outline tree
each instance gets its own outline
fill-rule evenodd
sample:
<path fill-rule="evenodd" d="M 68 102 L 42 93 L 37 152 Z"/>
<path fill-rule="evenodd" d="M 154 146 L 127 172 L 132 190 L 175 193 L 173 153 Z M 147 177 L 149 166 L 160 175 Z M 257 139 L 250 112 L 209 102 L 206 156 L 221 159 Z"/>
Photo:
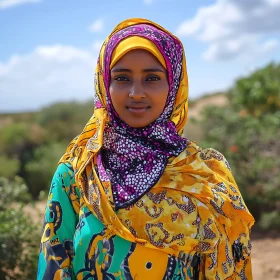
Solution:
<path fill-rule="evenodd" d="M 250 114 L 256 116 L 260 116 L 266 113 L 273 113 L 280 109 L 280 64 L 271 63 L 265 67 L 256 71 L 249 76 L 238 80 L 235 85 L 230 91 L 230 96 L 231 103 L 235 108 L 237 110 L 243 109 Z"/>

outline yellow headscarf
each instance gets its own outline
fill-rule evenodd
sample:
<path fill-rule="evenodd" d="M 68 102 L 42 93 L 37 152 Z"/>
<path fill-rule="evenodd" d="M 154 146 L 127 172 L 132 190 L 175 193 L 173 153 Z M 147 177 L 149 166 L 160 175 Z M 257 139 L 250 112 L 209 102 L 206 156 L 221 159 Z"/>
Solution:
<path fill-rule="evenodd" d="M 119 43 L 114 50 L 112 54 L 110 66 L 110 70 L 114 66 L 116 62 L 120 59 L 127 53 L 133 50 L 139 49 L 139 47 L 142 49 L 147 51 L 154 55 L 162 65 L 166 68 L 166 64 L 164 59 L 162 55 L 156 46 L 153 42 L 145 38 L 137 36 L 131 36 L 126 38 Z"/>
<path fill-rule="evenodd" d="M 185 151 L 175 158 L 170 158 L 163 174 L 157 184 L 132 207 L 128 209 L 120 209 L 116 214 L 112 207 L 113 201 L 110 184 L 101 183 L 95 170 L 96 156 L 103 144 L 103 132 L 106 124 L 109 120 L 108 113 L 106 109 L 106 91 L 103 74 L 104 56 L 106 46 L 113 34 L 129 26 L 143 23 L 152 25 L 172 36 L 172 34 L 160 26 L 150 21 L 143 19 L 129 19 L 119 24 L 107 38 L 101 49 L 98 63 L 96 69 L 95 90 L 99 100 L 94 110 L 94 114 L 85 127 L 81 134 L 72 141 L 60 162 L 70 162 L 75 172 L 76 181 L 80 188 L 82 197 L 80 203 L 77 207 L 88 207 L 107 229 L 127 240 L 147 247 L 177 256 L 182 254 L 191 255 L 198 253 L 202 256 L 203 260 L 206 279 L 233 279 L 239 279 L 238 274 L 245 272 L 247 279 L 251 279 L 250 246 L 249 234 L 254 221 L 245 204 L 239 191 L 227 162 L 223 155 L 212 149 L 203 150 L 190 141 Z M 185 56 L 183 53 L 183 60 L 180 83 L 170 120 L 174 122 L 178 133 L 182 134 L 187 117 L 188 105 L 188 87 Z M 240 246 L 244 258 L 234 265 L 232 260 L 234 259 L 232 245 Z M 112 64 L 120 58 L 115 52 Z M 161 58 L 155 54 L 159 61 L 164 65 Z"/>

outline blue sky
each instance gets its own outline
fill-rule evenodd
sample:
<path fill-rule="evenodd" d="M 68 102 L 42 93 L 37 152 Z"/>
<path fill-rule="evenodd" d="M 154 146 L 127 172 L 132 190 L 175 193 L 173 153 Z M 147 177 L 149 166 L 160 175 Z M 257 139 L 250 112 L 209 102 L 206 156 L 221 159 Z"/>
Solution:
<path fill-rule="evenodd" d="M 255 69 L 272 61 L 280 62 L 280 0 L 137 0 L 105 0 L 101 1 L 91 0 L 0 0 L 0 112 L 13 112 L 35 110 L 57 101 L 76 100 L 87 100 L 93 97 L 93 74 L 96 60 L 101 43 L 116 25 L 124 19 L 132 17 L 143 17 L 155 21 L 175 34 L 182 40 L 186 53 L 190 87 L 189 97 L 193 99 L 204 94 L 229 88 L 238 77 L 247 75 Z"/>

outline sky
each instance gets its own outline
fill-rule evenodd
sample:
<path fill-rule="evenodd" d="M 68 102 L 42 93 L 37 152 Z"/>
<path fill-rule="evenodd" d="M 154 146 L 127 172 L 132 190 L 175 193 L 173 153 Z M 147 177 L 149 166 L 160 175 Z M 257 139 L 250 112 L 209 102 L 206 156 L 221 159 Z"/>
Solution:
<path fill-rule="evenodd" d="M 92 99 L 94 95 L 93 80 L 93 73 L 101 44 L 117 24 L 125 19 L 135 17 L 147 18 L 158 23 L 179 37 L 183 43 L 186 54 L 189 80 L 189 96 L 191 100 L 203 95 L 225 90 L 231 87 L 237 78 L 249 75 L 253 71 L 271 62 L 280 62 L 280 0 L 100 0 L 0 0 L 0 113 L 14 112 L 33 111 L 59 101 L 86 101 Z"/>

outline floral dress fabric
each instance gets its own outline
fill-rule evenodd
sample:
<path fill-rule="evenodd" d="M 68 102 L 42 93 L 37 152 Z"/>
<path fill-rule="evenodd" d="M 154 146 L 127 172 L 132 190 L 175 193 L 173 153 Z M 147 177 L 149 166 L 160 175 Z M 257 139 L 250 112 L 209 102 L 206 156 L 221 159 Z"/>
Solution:
<path fill-rule="evenodd" d="M 177 158 L 166 167 L 173 171 L 162 177 L 160 181 L 136 203 L 131 207 L 117 210 L 111 218 L 111 222 L 105 225 L 101 222 L 101 218 L 93 214 L 92 205 L 85 202 L 76 183 L 72 166 L 68 163 L 63 163 L 59 165 L 52 182 L 47 205 L 42 237 L 37 279 L 178 279 L 252 279 L 251 263 L 250 256 L 251 246 L 249 238 L 249 230 L 252 220 L 244 203 L 231 175 L 230 168 L 224 157 L 218 152 L 212 149 L 202 150 L 193 143 Z M 191 173 L 192 165 L 205 164 L 208 168 L 220 172 L 209 178 L 209 174 L 202 175 L 204 182 L 198 183 L 195 175 Z M 103 191 L 107 200 L 112 204 L 112 194 L 109 187 L 105 185 Z M 187 170 L 186 175 L 175 171 L 183 164 Z M 130 241 L 125 230 L 135 237 L 134 242 Z M 174 182 L 174 188 L 165 186 L 169 181 Z M 226 174 L 220 171 L 223 164 L 226 168 Z M 118 222 L 123 225 L 122 229 L 117 229 Z"/>
<path fill-rule="evenodd" d="M 135 244 L 117 236 L 102 224 L 91 212 L 85 204 L 79 209 L 76 203 L 80 198 L 79 191 L 76 186 L 72 168 L 69 164 L 60 164 L 53 179 L 46 210 L 45 223 L 43 229 L 42 245 L 39 260 L 38 279 L 156 279 L 186 279 L 184 275 L 185 268 L 182 261 L 170 255 Z"/>

